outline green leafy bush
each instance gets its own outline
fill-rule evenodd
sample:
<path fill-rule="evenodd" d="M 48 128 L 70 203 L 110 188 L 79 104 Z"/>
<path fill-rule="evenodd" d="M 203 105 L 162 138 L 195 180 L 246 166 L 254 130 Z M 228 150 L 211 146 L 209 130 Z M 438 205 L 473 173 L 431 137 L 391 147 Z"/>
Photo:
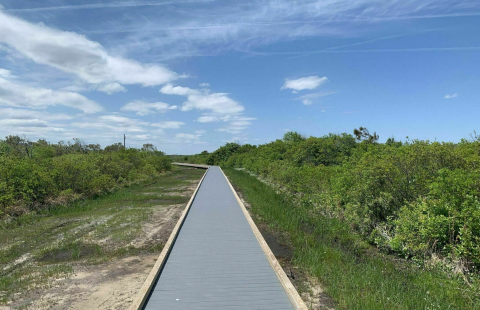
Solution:
<path fill-rule="evenodd" d="M 228 144 L 207 156 L 201 154 L 188 157 L 188 161 L 207 164 L 246 169 L 257 174 L 293 194 L 305 204 L 315 206 L 311 216 L 327 216 L 340 218 L 346 221 L 370 242 L 385 250 L 419 258 L 429 257 L 432 253 L 455 260 L 462 260 L 480 267 L 480 141 L 463 140 L 459 143 L 444 143 L 415 140 L 402 142 L 389 138 L 385 144 L 378 143 L 378 134 L 370 135 L 366 128 L 362 128 L 355 136 L 347 134 L 331 134 L 321 137 L 304 137 L 296 133 L 286 133 L 284 139 L 257 146 Z"/>
<path fill-rule="evenodd" d="M 44 207 L 67 204 L 81 197 L 97 196 L 120 187 L 155 177 L 160 173 L 171 169 L 170 159 L 152 145 L 148 145 L 140 150 L 131 148 L 125 150 L 121 144 L 115 144 L 103 150 L 97 145 L 85 145 L 81 140 L 75 139 L 73 144 L 61 142 L 57 144 L 50 144 L 43 139 L 33 143 L 16 136 L 8 136 L 5 141 L 0 141 L 0 216 L 18 214 L 28 210 L 36 210 Z"/>

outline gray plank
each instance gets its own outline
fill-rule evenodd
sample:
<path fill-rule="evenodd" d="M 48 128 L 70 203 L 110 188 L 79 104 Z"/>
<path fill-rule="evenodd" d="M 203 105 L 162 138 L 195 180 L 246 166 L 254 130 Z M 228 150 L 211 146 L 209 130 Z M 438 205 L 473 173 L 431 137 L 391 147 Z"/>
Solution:
<path fill-rule="evenodd" d="M 210 167 L 200 187 L 165 265 L 144 309 L 150 310 L 157 309 L 182 310 L 187 309 L 198 310 L 202 309 L 257 310 L 293 310 L 294 308 L 287 294 L 283 288 L 248 223 L 232 191 L 221 171 L 218 167 Z"/>

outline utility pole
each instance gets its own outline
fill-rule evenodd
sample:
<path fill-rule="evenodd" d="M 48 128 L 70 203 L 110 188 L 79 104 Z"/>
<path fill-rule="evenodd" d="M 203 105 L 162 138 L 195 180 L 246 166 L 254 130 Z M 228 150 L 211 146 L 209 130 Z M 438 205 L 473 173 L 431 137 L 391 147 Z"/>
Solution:
<path fill-rule="evenodd" d="M 126 135 L 124 133 L 124 149 L 126 149 L 126 141 L 125 143 L 126 139 Z"/>

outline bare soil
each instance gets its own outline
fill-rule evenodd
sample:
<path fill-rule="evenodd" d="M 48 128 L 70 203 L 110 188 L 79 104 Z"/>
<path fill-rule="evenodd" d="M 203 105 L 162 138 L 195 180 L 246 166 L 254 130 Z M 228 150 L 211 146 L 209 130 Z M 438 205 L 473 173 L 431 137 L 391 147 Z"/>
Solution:
<path fill-rule="evenodd" d="M 1 309 L 79 309 L 127 309 L 135 297 L 156 261 L 158 254 L 143 254 L 119 259 L 115 259 L 106 263 L 95 265 L 80 264 L 74 265 L 74 273 L 69 277 L 56 279 L 49 290 L 30 291 L 22 298 Z M 133 247 L 142 247 L 146 245 L 158 243 L 164 244 L 172 231 L 186 204 L 169 206 L 162 206 L 143 227 L 141 236 L 132 241 Z M 60 261 L 68 259 L 68 253 L 56 253 L 56 257 L 45 257 L 45 260 L 51 260 Z M 81 249 L 81 255 L 85 251 L 90 251 L 90 249 Z"/>
<path fill-rule="evenodd" d="M 2 267 L 6 273 L 12 269 L 29 267 L 36 271 L 57 265 L 68 266 L 70 271 L 49 275 L 48 279 L 20 289 L 2 305 L 0 303 L 0 310 L 13 309 L 84 309 L 88 310 L 99 309 L 127 309 L 133 301 L 155 263 L 163 246 L 166 242 L 197 185 L 202 174 L 188 174 L 188 180 L 180 176 L 182 186 L 168 185 L 154 188 L 162 194 L 183 196 L 182 203 L 170 204 L 161 201 L 158 205 L 149 200 L 142 200 L 140 205 L 125 205 L 123 200 L 106 202 L 115 206 L 110 209 L 115 210 L 117 218 L 107 215 L 97 216 L 94 220 L 71 222 L 74 220 L 67 220 L 70 226 L 61 232 L 54 231 L 51 243 L 54 250 L 45 251 L 43 255 L 32 256 L 30 252 Z M 55 247 L 56 243 L 61 242 L 66 235 L 79 235 L 76 251 L 77 259 L 72 259 L 72 250 L 67 247 Z M 151 188 L 139 189 L 135 197 L 141 197 L 144 191 Z M 140 225 L 133 235 L 129 233 L 137 224 Z M 82 234 L 86 229 L 91 231 Z M 138 213 L 125 214 L 134 211 Z M 94 252 L 99 250 L 107 252 Z"/>
<path fill-rule="evenodd" d="M 159 255 L 153 254 L 147 255 L 134 256 L 113 261 L 104 264 L 89 266 L 75 266 L 75 272 L 71 277 L 62 279 L 57 279 L 51 288 L 47 290 L 29 292 L 28 297 L 18 301 L 3 309 L 14 309 L 18 308 L 39 310 L 50 309 L 127 309 L 142 285 Z"/>

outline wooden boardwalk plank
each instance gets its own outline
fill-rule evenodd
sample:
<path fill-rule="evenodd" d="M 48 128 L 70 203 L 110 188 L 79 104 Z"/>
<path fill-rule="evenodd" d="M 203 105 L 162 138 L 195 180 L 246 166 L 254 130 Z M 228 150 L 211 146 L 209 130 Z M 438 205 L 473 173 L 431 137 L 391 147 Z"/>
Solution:
<path fill-rule="evenodd" d="M 168 309 L 220 309 L 283 310 L 304 309 L 293 304 L 276 271 L 272 267 L 271 263 L 250 225 L 239 202 L 225 176 L 219 167 L 210 167 L 199 188 L 158 278 L 144 307 L 145 310 Z"/>

